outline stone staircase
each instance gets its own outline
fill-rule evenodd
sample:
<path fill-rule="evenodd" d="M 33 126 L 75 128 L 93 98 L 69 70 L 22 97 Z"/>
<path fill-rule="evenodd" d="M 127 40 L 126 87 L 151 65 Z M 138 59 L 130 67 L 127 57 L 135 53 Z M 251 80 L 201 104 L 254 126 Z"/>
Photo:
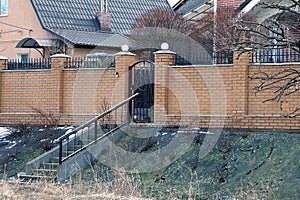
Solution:
<path fill-rule="evenodd" d="M 52 151 L 47 152 L 31 161 L 27 163 L 26 173 L 19 173 L 18 176 L 19 179 L 25 181 L 37 180 L 56 181 L 64 181 L 69 176 L 61 177 L 60 169 L 62 164 L 59 163 L 60 158 L 59 157 L 60 147 L 58 146 L 51 150 Z M 86 138 L 89 133 L 85 131 L 80 137 L 75 139 L 71 140 L 63 145 L 62 156 L 63 160 L 67 158 L 68 156 L 73 155 L 75 156 L 77 151 L 85 152 L 89 150 L 81 148 L 95 141 L 90 139 L 90 140 Z M 97 138 L 103 137 L 103 131 L 99 126 L 97 134 Z"/>
<path fill-rule="evenodd" d="M 58 137 L 59 144 L 58 146 L 27 163 L 26 168 L 26 172 L 21 172 L 17 174 L 20 181 L 32 181 L 37 180 L 57 182 L 63 182 L 72 175 L 74 175 L 91 164 L 96 159 L 99 154 L 107 149 L 108 140 L 113 141 L 119 140 L 122 136 L 122 132 L 120 128 L 129 123 L 129 118 L 122 122 L 114 123 L 109 125 L 105 124 L 105 126 L 98 122 L 103 118 L 119 108 L 125 105 L 139 94 L 136 94 L 121 102 L 110 109 L 104 112 L 59 138 Z"/>

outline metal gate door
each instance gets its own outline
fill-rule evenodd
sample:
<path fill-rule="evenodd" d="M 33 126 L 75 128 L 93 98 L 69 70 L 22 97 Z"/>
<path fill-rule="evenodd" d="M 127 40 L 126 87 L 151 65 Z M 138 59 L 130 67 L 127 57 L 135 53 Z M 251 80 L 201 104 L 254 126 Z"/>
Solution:
<path fill-rule="evenodd" d="M 132 100 L 132 102 L 129 107 L 129 113 L 133 121 L 137 123 L 149 123 L 153 122 L 154 112 L 154 62 L 142 60 L 137 62 L 129 68 L 129 95 L 139 93 L 138 97 Z"/>

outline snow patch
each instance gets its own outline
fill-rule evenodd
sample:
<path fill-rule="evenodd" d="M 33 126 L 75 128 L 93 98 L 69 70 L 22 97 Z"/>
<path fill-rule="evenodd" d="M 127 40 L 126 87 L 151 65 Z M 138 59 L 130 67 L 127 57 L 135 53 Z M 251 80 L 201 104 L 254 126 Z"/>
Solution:
<path fill-rule="evenodd" d="M 16 141 L 12 141 L 12 143 L 10 140 L 10 146 L 6 147 L 6 149 L 11 149 L 16 146 L 17 142 Z"/>
<path fill-rule="evenodd" d="M 8 136 L 12 133 L 12 130 L 8 128 L 4 127 L 0 127 L 0 139 L 2 139 Z"/>

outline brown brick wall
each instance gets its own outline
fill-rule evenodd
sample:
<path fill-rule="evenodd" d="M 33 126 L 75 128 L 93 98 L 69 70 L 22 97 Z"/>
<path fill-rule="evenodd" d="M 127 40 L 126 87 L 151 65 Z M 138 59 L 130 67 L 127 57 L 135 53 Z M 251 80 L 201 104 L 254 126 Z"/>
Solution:
<path fill-rule="evenodd" d="M 38 108 L 45 110 L 53 110 L 57 108 L 57 105 L 55 105 L 57 97 L 53 95 L 56 91 L 57 88 L 55 88 L 53 83 L 57 81 L 56 77 L 51 74 L 50 70 L 45 70 L 41 71 L 31 71 L 7 72 L 1 71 L 1 113 L 10 113 L 17 112 L 21 113 L 32 112 L 32 108 Z"/>
<path fill-rule="evenodd" d="M 198 126 L 207 127 L 210 122 L 212 126 L 217 127 L 222 125 L 222 112 L 213 113 L 211 108 L 226 100 L 227 102 L 226 118 L 224 122 L 224 127 L 229 128 L 256 128 L 279 129 L 299 129 L 300 118 L 287 118 L 286 115 L 299 107 L 299 94 L 296 93 L 284 98 L 278 102 L 267 102 L 263 103 L 264 100 L 274 97 L 274 91 L 266 91 L 257 93 L 254 87 L 258 85 L 258 81 L 247 78 L 260 71 L 270 74 L 275 73 L 287 67 L 292 67 L 300 70 L 300 65 L 295 65 L 291 66 L 285 65 L 265 65 L 261 66 L 253 65 L 248 65 L 247 56 L 235 62 L 233 66 L 219 66 L 215 68 L 211 66 L 177 67 L 172 67 L 169 70 L 169 89 L 167 98 L 168 116 L 168 123 L 175 123 L 188 124 L 194 121 Z M 211 90 L 217 94 L 222 92 L 219 86 L 220 82 L 216 81 L 216 71 L 220 73 L 226 93 L 226 99 L 221 95 L 216 95 L 217 99 L 212 98 Z M 179 81 L 178 75 L 182 77 L 189 85 L 194 94 L 186 93 L 187 88 L 183 81 Z M 187 109 L 190 114 L 187 116 L 182 114 L 182 108 Z M 181 93 L 185 93 L 186 96 L 182 99 Z M 214 104 L 210 101 L 218 101 Z M 198 107 L 194 105 L 197 101 Z M 171 90 L 176 90 L 176 94 Z"/>
<path fill-rule="evenodd" d="M 72 113 L 75 115 L 94 115 L 98 114 L 103 111 L 103 105 L 107 100 L 107 103 L 111 104 L 111 98 L 115 83 L 115 70 L 95 69 L 86 69 L 84 70 L 64 70 L 63 98 L 63 113 L 67 114 Z"/>
<path fill-rule="evenodd" d="M 299 106 L 299 94 L 295 93 L 283 99 L 279 102 L 273 102 L 261 103 L 266 99 L 273 97 L 274 93 L 270 90 L 258 93 L 253 89 L 258 83 L 255 79 L 250 82 L 249 78 L 258 72 L 271 74 L 288 67 L 300 69 L 300 65 L 249 65 L 251 54 L 245 54 L 235 60 L 233 65 L 213 66 L 168 66 L 174 64 L 174 54 L 160 52 L 156 54 L 155 77 L 154 111 L 155 123 L 178 124 L 191 124 L 198 127 L 255 128 L 280 129 L 300 129 L 300 118 L 288 118 L 284 116 Z M 53 60 L 55 68 L 48 70 L 18 71 L 0 71 L 1 82 L 0 111 L 0 124 L 31 123 L 38 123 L 41 117 L 31 108 L 38 108 L 44 112 L 57 114 L 61 119 L 61 124 L 81 123 L 87 120 L 122 100 L 127 96 L 127 68 L 134 63 L 135 59 L 134 55 L 120 55 L 116 60 L 116 69 L 105 70 L 101 69 L 63 69 L 66 60 Z M 121 74 L 119 78 L 114 77 L 117 70 Z M 125 112 L 121 114 L 125 117 Z"/>

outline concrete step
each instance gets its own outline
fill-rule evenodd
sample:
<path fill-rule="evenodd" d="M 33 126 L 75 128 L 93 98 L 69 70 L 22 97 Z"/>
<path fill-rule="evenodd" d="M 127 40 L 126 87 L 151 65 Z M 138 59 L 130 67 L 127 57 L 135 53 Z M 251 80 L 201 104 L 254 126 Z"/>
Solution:
<path fill-rule="evenodd" d="M 86 145 L 94 141 L 95 140 L 90 139 L 88 140 L 87 138 L 86 140 L 82 140 L 82 142 L 85 146 Z"/>
<path fill-rule="evenodd" d="M 83 145 L 77 145 L 69 144 L 66 148 L 67 151 L 75 151 L 81 148 L 82 148 Z"/>
<path fill-rule="evenodd" d="M 20 174 L 19 172 L 17 176 L 20 181 L 23 182 L 39 181 L 56 182 L 57 180 L 57 176 L 49 176 L 33 175 L 29 175 L 22 172 Z"/>
<path fill-rule="evenodd" d="M 59 165 L 59 163 L 57 162 L 51 162 L 47 163 L 42 163 L 40 166 L 40 168 L 46 169 L 50 169 L 57 170 Z"/>
<path fill-rule="evenodd" d="M 63 151 L 62 154 L 63 157 L 68 157 L 66 156 L 70 155 L 76 151 L 70 150 L 66 151 Z"/>
<path fill-rule="evenodd" d="M 59 163 L 59 157 L 51 157 L 49 161 L 51 163 Z M 64 156 L 63 159 L 65 158 Z"/>
<path fill-rule="evenodd" d="M 39 168 L 37 169 L 33 169 L 31 173 L 33 173 L 30 175 L 41 176 L 47 176 L 45 177 L 49 176 L 52 177 L 57 176 L 58 170 L 52 169 L 45 169 Z"/>

